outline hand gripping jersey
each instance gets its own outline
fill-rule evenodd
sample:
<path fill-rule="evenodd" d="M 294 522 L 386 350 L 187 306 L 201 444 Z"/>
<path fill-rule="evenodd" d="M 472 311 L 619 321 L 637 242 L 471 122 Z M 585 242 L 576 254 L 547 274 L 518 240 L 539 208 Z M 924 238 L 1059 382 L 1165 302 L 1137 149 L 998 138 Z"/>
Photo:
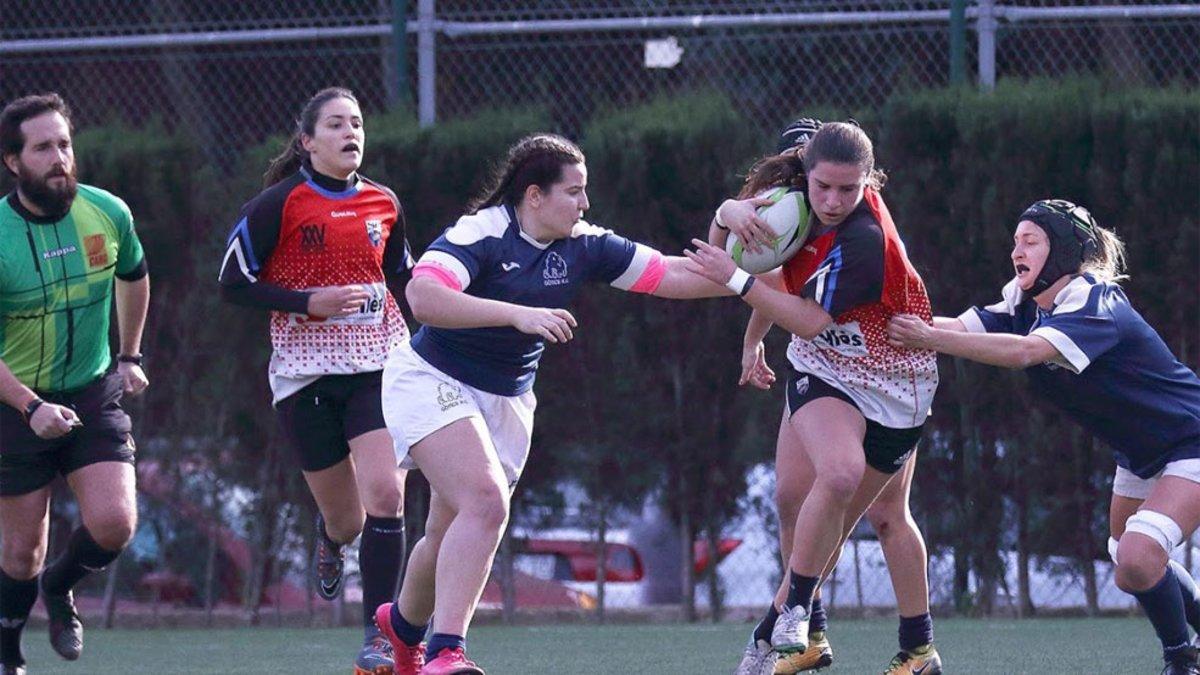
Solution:
<path fill-rule="evenodd" d="M 113 277 L 132 282 L 146 275 L 146 265 L 130 212 L 123 200 L 101 189 L 81 184 L 68 213 L 61 217 L 38 217 L 24 208 L 15 192 L 0 201 L 0 357 L 22 384 L 41 392 L 56 392 L 80 389 L 103 375 L 110 365 L 109 331 Z"/>
<path fill-rule="evenodd" d="M 462 218 L 426 249 L 414 271 L 414 276 L 432 276 L 442 284 L 477 297 L 536 307 L 567 308 L 586 282 L 603 282 L 626 291 L 650 293 L 656 289 L 666 270 L 664 259 L 657 251 L 580 220 L 570 237 L 543 245 L 522 232 L 513 209 L 508 206 L 494 206 Z M 471 329 L 443 329 L 425 325 L 412 338 L 412 348 L 434 367 L 462 382 L 486 392 L 504 396 L 516 396 L 531 390 L 544 342 L 540 336 L 524 334 L 509 326 Z"/>
<path fill-rule="evenodd" d="M 887 323 L 893 315 L 908 313 L 932 321 L 930 302 L 921 278 L 910 264 L 887 207 L 874 190 L 867 189 L 859 206 L 840 225 L 812 239 L 782 268 L 788 291 L 817 302 L 832 316 L 835 322 L 810 341 L 794 336 L 788 351 L 788 359 L 798 371 L 813 374 L 841 390 L 854 400 L 866 418 L 890 428 L 912 428 L 925 423 L 938 382 L 936 355 L 930 351 L 893 348 L 886 340 Z"/>
<path fill-rule="evenodd" d="M 974 307 L 958 317 L 969 331 L 1036 335 L 1049 341 L 1060 354 L 1055 360 L 1027 369 L 1031 388 L 1114 449 L 1117 464 L 1144 479 L 1153 477 L 1170 461 L 1200 457 L 1200 377 L 1177 360 L 1153 328 L 1134 310 L 1120 286 L 1084 274 L 1075 278 L 1056 295 L 1051 311 L 1042 311 L 1032 298 L 1023 299 L 1015 278 L 1003 288 L 1001 302 L 984 308 Z"/>
<path fill-rule="evenodd" d="M 407 328 L 396 302 L 386 288 L 385 272 L 412 267 L 404 235 L 403 215 L 395 195 L 389 189 L 357 175 L 339 185 L 305 167 L 289 178 L 266 189 L 243 207 L 242 214 L 229 237 L 220 275 L 221 284 L 235 287 L 262 282 L 297 291 L 313 291 L 334 286 L 361 285 L 372 295 L 359 312 L 347 317 L 320 319 L 302 313 L 271 311 L 270 332 L 273 350 L 268 373 L 276 402 L 323 375 L 381 371 L 389 350 L 407 337 Z"/>

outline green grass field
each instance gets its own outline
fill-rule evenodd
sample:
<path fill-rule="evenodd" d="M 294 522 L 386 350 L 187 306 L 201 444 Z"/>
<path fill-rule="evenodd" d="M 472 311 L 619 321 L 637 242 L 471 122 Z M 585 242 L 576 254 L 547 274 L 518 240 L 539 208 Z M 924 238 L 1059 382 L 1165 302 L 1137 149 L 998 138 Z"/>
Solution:
<path fill-rule="evenodd" d="M 750 628 L 748 624 L 632 625 L 481 626 L 470 634 L 471 655 L 492 675 L 604 674 L 621 675 L 664 675 L 711 674 L 730 675 Z M 43 628 L 31 628 L 24 639 L 32 674 L 68 673 L 94 675 L 157 672 L 182 673 L 278 673 L 301 674 L 352 673 L 351 658 L 356 649 L 357 632 L 350 629 L 131 630 L 89 631 L 82 660 L 65 664 L 50 651 Z M 1143 619 L 1105 619 L 986 620 L 942 619 L 936 623 L 937 642 L 948 672 L 956 675 L 1006 673 L 1157 673 L 1161 667 L 1152 628 Z M 831 673 L 859 674 L 880 672 L 895 651 L 896 623 L 886 620 L 835 621 L 830 634 L 836 657 Z"/>

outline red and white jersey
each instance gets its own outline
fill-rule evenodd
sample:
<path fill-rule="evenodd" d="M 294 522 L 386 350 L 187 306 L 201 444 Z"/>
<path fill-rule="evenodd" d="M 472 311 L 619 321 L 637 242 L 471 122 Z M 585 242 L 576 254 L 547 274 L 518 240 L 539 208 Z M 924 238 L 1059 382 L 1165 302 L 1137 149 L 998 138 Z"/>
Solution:
<path fill-rule="evenodd" d="M 913 314 L 932 322 L 931 305 L 922 280 L 906 257 L 905 249 L 885 204 L 875 190 L 867 189 L 859 206 L 838 226 L 813 238 L 784 266 L 783 273 L 788 292 L 817 301 L 835 321 L 811 341 L 794 336 L 788 351 L 789 362 L 799 371 L 820 377 L 852 398 L 866 417 L 888 428 L 911 428 L 921 425 L 928 415 L 938 383 L 936 356 L 932 351 L 893 348 L 886 340 L 887 321 L 895 314 Z"/>
<path fill-rule="evenodd" d="M 409 336 L 398 305 L 387 288 L 385 273 L 411 268 L 412 262 L 405 239 L 403 214 L 395 195 L 383 186 L 358 176 L 339 186 L 329 185 L 330 179 L 307 168 L 271 187 L 246 204 L 228 242 L 221 277 L 222 284 L 235 285 L 263 282 L 290 290 L 311 291 L 334 286 L 360 285 L 372 295 L 358 313 L 345 317 L 321 319 L 300 313 L 271 310 L 270 333 L 273 351 L 268 369 L 276 402 L 322 375 L 382 371 L 388 352 Z"/>

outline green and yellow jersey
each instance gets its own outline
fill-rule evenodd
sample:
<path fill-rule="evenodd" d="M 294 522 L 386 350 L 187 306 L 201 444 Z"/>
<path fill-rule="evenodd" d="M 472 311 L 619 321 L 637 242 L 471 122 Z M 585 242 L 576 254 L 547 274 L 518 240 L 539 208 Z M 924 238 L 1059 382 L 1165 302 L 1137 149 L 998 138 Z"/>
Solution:
<path fill-rule="evenodd" d="M 21 204 L 15 192 L 0 201 L 0 358 L 23 384 L 44 393 L 80 389 L 102 375 L 110 366 L 109 329 L 114 276 L 131 282 L 147 274 L 143 251 L 135 232 L 131 213 L 123 200 L 101 189 L 81 184 L 70 209 L 64 217 L 37 217 Z"/>

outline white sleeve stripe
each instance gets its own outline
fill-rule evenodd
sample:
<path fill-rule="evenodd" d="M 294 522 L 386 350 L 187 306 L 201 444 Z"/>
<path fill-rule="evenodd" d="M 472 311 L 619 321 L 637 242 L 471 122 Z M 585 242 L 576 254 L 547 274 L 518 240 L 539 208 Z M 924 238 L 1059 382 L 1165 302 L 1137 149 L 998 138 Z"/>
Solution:
<path fill-rule="evenodd" d="M 629 265 L 624 272 L 610 283 L 611 286 L 622 290 L 629 290 L 639 280 L 654 257 L 655 250 L 641 244 L 635 244 L 635 251 Z"/>
<path fill-rule="evenodd" d="M 1042 326 L 1029 333 L 1045 339 L 1052 344 L 1062 357 L 1061 363 L 1057 358 L 1055 362 L 1066 367 L 1076 374 L 1080 373 L 1090 365 L 1090 360 L 1087 356 L 1067 335 L 1056 329 L 1048 326 Z"/>
<path fill-rule="evenodd" d="M 969 333 L 987 333 L 986 329 L 975 309 L 971 308 L 960 314 L 957 318 L 964 326 Z"/>
<path fill-rule="evenodd" d="M 235 238 L 227 248 L 221 267 L 219 278 L 228 264 L 230 256 L 234 256 L 242 276 L 252 283 L 257 282 L 257 277 L 250 271 L 243 254 L 240 239 Z"/>
<path fill-rule="evenodd" d="M 805 283 L 805 285 L 812 283 L 815 278 L 816 286 L 813 300 L 818 304 L 824 306 L 823 298 L 825 291 L 826 279 L 833 265 L 830 263 L 818 269 Z"/>
<path fill-rule="evenodd" d="M 986 311 L 996 314 L 1000 314 L 1012 316 L 1015 315 L 1013 306 L 1005 300 L 984 307 Z"/>
<path fill-rule="evenodd" d="M 436 250 L 428 250 L 421 257 L 417 264 L 428 262 L 436 264 L 446 269 L 455 275 L 463 289 L 467 288 L 471 281 L 471 277 L 466 267 L 459 259 L 448 253 Z"/>

